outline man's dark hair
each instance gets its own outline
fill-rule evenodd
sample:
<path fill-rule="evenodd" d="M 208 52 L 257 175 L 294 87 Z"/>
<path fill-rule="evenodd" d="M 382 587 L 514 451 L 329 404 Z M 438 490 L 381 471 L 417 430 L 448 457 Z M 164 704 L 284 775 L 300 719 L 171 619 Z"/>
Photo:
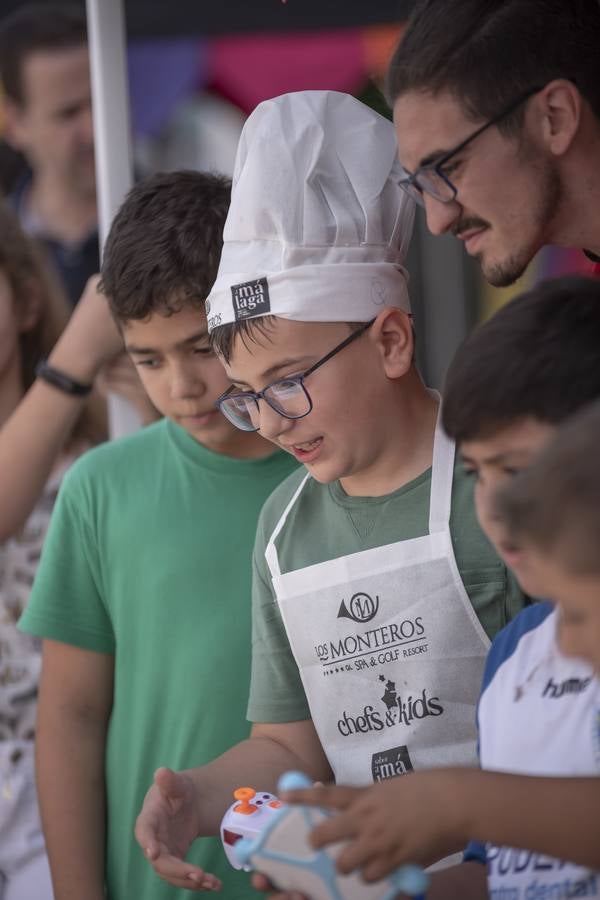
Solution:
<path fill-rule="evenodd" d="M 588 403 L 600 397 L 600 279 L 570 276 L 545 282 L 511 301 L 486 322 L 475 329 L 459 348 L 446 376 L 443 409 L 443 423 L 446 431 L 456 442 L 483 439 L 529 415 L 545 423 L 558 424 Z"/>
<path fill-rule="evenodd" d="M 26 4 L 0 21 L 0 78 L 4 92 L 8 98 L 23 107 L 26 103 L 23 74 L 24 63 L 28 56 L 38 51 L 57 51 L 71 49 L 87 42 L 86 17 L 77 6 L 51 3 Z"/>
<path fill-rule="evenodd" d="M 571 572 L 582 575 L 600 575 L 600 468 L 598 464 L 598 447 L 600 443 L 600 404 L 595 402 L 580 412 L 561 427 L 556 436 L 531 464 L 515 476 L 510 483 L 495 499 L 496 512 L 518 544 L 523 539 L 544 553 L 553 555 Z"/>
<path fill-rule="evenodd" d="M 390 63 L 387 79 L 387 96 L 391 106 L 402 95 L 410 91 L 420 91 L 435 94 L 447 90 L 458 100 L 467 115 L 474 120 L 493 118 L 525 92 L 557 78 L 572 80 L 600 119 L 600 54 L 597 49 L 600 32 L 600 3 L 596 0 L 418 0 Z M 507 133 L 514 132 L 522 120 L 522 106 L 498 125 Z"/>
<path fill-rule="evenodd" d="M 102 268 L 101 288 L 106 295 L 113 315 L 117 321 L 144 320 L 156 312 L 168 315 L 188 304 L 201 308 L 216 278 L 223 240 L 223 231 L 231 197 L 231 181 L 224 176 L 193 171 L 178 171 L 156 174 L 143 180 L 131 189 L 113 221 L 106 243 Z"/>

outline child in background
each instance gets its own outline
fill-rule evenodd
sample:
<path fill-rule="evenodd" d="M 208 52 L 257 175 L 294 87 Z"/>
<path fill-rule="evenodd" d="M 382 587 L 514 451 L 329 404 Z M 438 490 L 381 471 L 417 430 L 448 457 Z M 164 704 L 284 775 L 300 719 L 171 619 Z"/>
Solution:
<path fill-rule="evenodd" d="M 101 284 L 150 399 L 166 418 L 134 435 L 96 449 L 71 470 L 60 493 L 29 606 L 20 627 L 45 639 L 39 719 L 37 774 L 56 900 L 119 900 L 176 898 L 180 893 L 154 876 L 134 842 L 133 825 L 147 784 L 159 764 L 183 767 L 218 754 L 249 732 L 244 717 L 250 666 L 250 580 L 252 547 L 259 511 L 266 497 L 296 465 L 289 455 L 276 451 L 259 436 L 241 434 L 215 409 L 215 401 L 230 383 L 209 345 L 204 303 L 216 274 L 231 191 L 228 179 L 196 172 L 174 172 L 149 178 L 133 187 L 114 220 L 105 249 Z M 212 889 L 222 881 L 227 900 L 246 900 L 254 894 L 246 874 L 231 869 L 216 839 L 194 850 L 193 861 L 217 873 L 203 885 Z"/>
<path fill-rule="evenodd" d="M 50 900 L 52 892 L 37 804 L 34 776 L 34 747 L 38 682 L 41 665 L 41 648 L 38 640 L 17 631 L 16 624 L 27 603 L 57 491 L 66 469 L 82 452 L 105 437 L 102 403 L 96 398 L 81 399 L 61 435 L 61 448 L 45 467 L 34 496 L 28 481 L 38 476 L 30 469 L 36 465 L 37 447 L 45 440 L 44 428 L 30 421 L 30 466 L 17 471 L 3 464 L 2 479 L 10 487 L 3 494 L 1 517 L 4 523 L 9 491 L 20 512 L 2 534 L 0 549 L 0 896 L 5 900 Z M 49 355 L 67 321 L 70 308 L 46 268 L 36 244 L 23 233 L 16 217 L 5 205 L 0 205 L 0 445 L 7 441 L 6 424 L 35 380 L 37 366 Z M 57 389 L 48 386 L 44 389 L 51 394 Z"/>
<path fill-rule="evenodd" d="M 558 623 L 564 622 L 562 582 L 547 558 L 542 565 L 511 545 L 519 536 L 500 522 L 493 503 L 496 493 L 507 486 L 515 509 L 527 469 L 569 416 L 600 396 L 600 369 L 597 356 L 600 339 L 600 281 L 580 278 L 565 278 L 545 283 L 511 302 L 473 333 L 460 348 L 448 372 L 443 413 L 445 429 L 457 440 L 465 467 L 476 478 L 475 496 L 480 523 L 530 595 L 549 599 L 524 609 L 496 638 L 489 653 L 478 711 L 480 764 L 484 770 L 439 770 L 388 783 L 386 795 L 377 787 L 360 791 L 338 786 L 293 795 L 292 800 L 322 804 L 343 812 L 313 834 L 317 845 L 343 838 L 351 841 L 339 860 L 344 870 L 359 866 L 367 878 L 378 879 L 403 861 L 433 859 L 441 847 L 452 849 L 473 837 L 484 843 L 469 845 L 464 864 L 434 876 L 428 898 L 519 897 L 599 896 L 600 877 L 587 869 L 600 869 L 599 817 L 600 801 L 600 690 L 597 652 L 589 648 L 595 633 L 593 627 L 573 641 L 556 640 Z M 580 518 L 552 493 L 555 503 L 535 497 L 550 534 L 557 533 L 562 519 Z M 577 478 L 574 458 L 561 479 L 555 469 L 556 490 L 570 491 L 569 477 Z M 590 477 L 590 510 L 598 502 Z M 380 823 L 384 831 L 375 847 L 372 837 Z M 544 482 L 538 474 L 534 479 L 541 496 Z M 589 532 L 597 549 L 600 530 Z M 563 649 L 582 660 L 564 657 Z M 482 862 L 487 862 L 487 883 Z M 562 634 L 573 633 L 561 625 Z"/>

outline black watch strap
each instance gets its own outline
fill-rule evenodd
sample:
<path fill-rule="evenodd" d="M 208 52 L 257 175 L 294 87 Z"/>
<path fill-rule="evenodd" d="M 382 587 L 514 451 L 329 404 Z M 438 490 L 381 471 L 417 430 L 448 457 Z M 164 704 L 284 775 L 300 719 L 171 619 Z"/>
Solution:
<path fill-rule="evenodd" d="M 69 395 L 83 397 L 89 395 L 92 390 L 92 385 L 79 382 L 60 370 L 54 368 L 48 364 L 47 360 L 42 360 L 36 367 L 36 376 L 56 388 Z"/>

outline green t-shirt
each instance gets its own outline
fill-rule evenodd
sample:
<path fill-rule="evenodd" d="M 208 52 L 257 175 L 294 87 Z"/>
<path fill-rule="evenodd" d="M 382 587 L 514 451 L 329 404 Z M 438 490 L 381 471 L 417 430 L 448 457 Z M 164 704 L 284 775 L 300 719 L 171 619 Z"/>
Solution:
<path fill-rule="evenodd" d="M 310 478 L 291 510 L 285 525 L 275 541 L 281 572 L 286 573 L 329 560 L 400 541 L 420 537 L 428 533 L 431 473 L 431 469 L 391 494 L 380 497 L 352 497 L 345 494 L 338 481 L 325 486 Z M 258 525 L 253 564 L 253 639 L 252 672 L 248 717 L 251 721 L 278 723 L 310 718 L 310 710 L 273 591 L 270 574 L 265 558 L 265 548 L 281 516 L 306 472 L 301 470 L 292 474 L 272 495 L 264 506 Z M 490 639 L 521 610 L 526 601 L 516 582 L 499 558 L 478 525 L 473 502 L 473 482 L 464 472 L 461 464 L 457 462 L 454 473 L 450 527 L 456 562 L 466 590 L 477 616 Z"/>
<path fill-rule="evenodd" d="M 67 474 L 53 515 L 34 588 L 19 627 L 32 634 L 115 656 L 114 702 L 107 743 L 106 776 L 108 800 L 107 895 L 112 900 L 173 900 L 183 893 L 158 879 L 133 838 L 134 823 L 157 765 L 180 769 L 205 764 L 249 735 L 245 718 L 251 657 L 251 556 L 259 510 L 270 493 L 296 466 L 295 460 L 280 451 L 262 460 L 236 460 L 210 452 L 174 423 L 164 420 L 132 436 L 100 447 L 85 455 Z M 250 888 L 249 877 L 230 868 L 218 839 L 196 841 L 188 858 L 219 876 L 224 882 L 224 896 L 231 900 L 260 896 Z"/>

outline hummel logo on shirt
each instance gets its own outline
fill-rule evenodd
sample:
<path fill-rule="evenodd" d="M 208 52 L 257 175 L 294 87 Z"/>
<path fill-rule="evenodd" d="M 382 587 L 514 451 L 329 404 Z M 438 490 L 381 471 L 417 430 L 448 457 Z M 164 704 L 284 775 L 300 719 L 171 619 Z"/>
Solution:
<path fill-rule="evenodd" d="M 576 695 L 581 693 L 587 688 L 591 681 L 591 677 L 583 678 L 584 679 L 574 677 L 561 682 L 557 684 L 551 677 L 547 682 L 542 693 L 542 697 L 547 697 L 555 699 L 568 695 Z"/>

